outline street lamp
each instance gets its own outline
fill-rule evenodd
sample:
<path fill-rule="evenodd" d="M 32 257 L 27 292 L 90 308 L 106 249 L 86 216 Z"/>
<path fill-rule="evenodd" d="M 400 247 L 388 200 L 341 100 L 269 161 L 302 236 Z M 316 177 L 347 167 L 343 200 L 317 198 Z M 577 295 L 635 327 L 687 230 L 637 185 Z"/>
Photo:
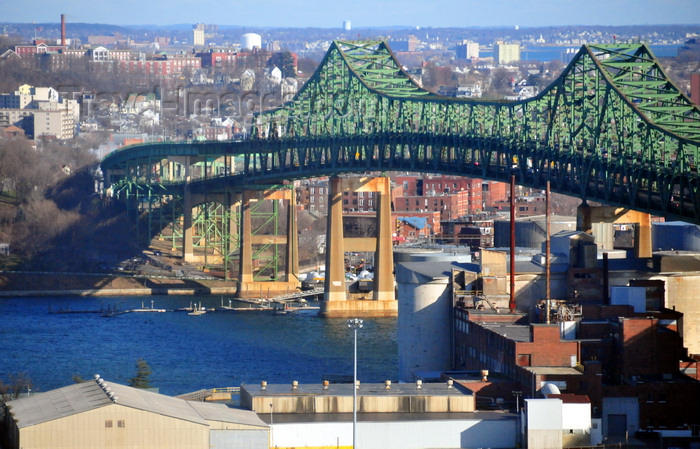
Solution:
<path fill-rule="evenodd" d="M 273 437 L 273 403 L 271 403 L 269 404 L 270 408 L 270 447 L 273 447 L 274 442 Z"/>
<path fill-rule="evenodd" d="M 520 428 L 520 420 L 519 403 L 519 399 L 522 395 L 522 391 L 520 390 L 513 390 L 512 393 L 515 396 L 516 400 L 516 444 L 520 438 L 519 439 L 521 429 Z"/>
<path fill-rule="evenodd" d="M 516 400 L 516 413 L 519 412 L 519 397 L 523 396 L 522 395 L 522 391 L 518 390 L 513 390 L 512 393 L 515 396 Z"/>
<path fill-rule="evenodd" d="M 356 447 L 357 433 L 356 434 L 357 412 L 357 329 L 363 327 L 363 320 L 358 318 L 350 319 L 347 323 L 349 328 L 352 328 L 354 332 L 354 371 L 353 394 L 353 449 L 357 448 Z"/>

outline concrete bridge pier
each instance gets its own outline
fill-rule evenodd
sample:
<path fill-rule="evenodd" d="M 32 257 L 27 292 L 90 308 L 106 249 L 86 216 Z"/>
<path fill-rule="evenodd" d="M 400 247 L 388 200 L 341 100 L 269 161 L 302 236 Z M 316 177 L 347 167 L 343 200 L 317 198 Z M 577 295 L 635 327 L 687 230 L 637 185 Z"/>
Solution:
<path fill-rule="evenodd" d="M 189 184 L 191 180 L 190 171 L 190 158 L 187 156 L 184 164 L 185 170 L 185 178 L 186 182 L 184 191 L 183 206 L 183 224 L 182 228 L 183 242 L 183 260 L 186 262 L 194 262 L 195 260 L 194 256 L 193 239 L 192 195 Z"/>
<path fill-rule="evenodd" d="M 229 257 L 237 248 L 240 252 L 239 240 L 240 242 L 240 221 L 239 219 L 242 202 L 242 194 L 238 192 L 227 191 L 225 206 L 228 212 L 228 222 L 226 231 L 227 241 L 225 248 L 226 253 L 224 257 L 225 266 L 224 267 L 226 280 L 230 279 L 230 272 L 232 268 L 229 264 Z"/>
<path fill-rule="evenodd" d="M 616 223 L 623 224 L 635 224 L 634 245 L 635 256 L 639 258 L 648 258 L 652 256 L 651 216 L 647 213 L 611 206 L 590 206 L 585 201 L 577 208 L 577 230 L 591 234 L 596 238 L 596 243 L 604 249 L 612 249 L 612 225 Z M 599 224 L 608 224 L 610 229 L 604 230 Z"/>
<path fill-rule="evenodd" d="M 328 317 L 375 317 L 398 316 L 398 303 L 395 297 L 393 267 L 393 259 L 390 184 L 389 177 L 369 178 L 347 178 L 331 177 L 330 184 L 326 246 L 326 271 L 324 300 L 321 305 L 320 315 Z M 377 192 L 377 237 L 345 238 L 343 230 L 342 196 L 345 190 L 359 192 Z M 345 274 L 345 250 L 350 251 L 375 251 L 374 286 L 372 299 L 351 298 L 346 291 Z"/>

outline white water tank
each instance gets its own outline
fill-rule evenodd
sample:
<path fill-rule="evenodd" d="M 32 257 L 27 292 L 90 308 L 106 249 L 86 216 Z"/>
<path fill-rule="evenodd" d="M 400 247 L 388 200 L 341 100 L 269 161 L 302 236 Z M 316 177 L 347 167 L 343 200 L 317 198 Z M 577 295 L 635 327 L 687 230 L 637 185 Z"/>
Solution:
<path fill-rule="evenodd" d="M 437 273 L 429 273 L 431 267 L 448 264 L 409 263 L 396 265 L 396 275 L 398 295 L 398 309 L 399 375 L 399 380 L 403 382 L 415 382 L 418 372 L 441 372 L 451 369 L 451 346 L 450 327 L 444 324 L 449 322 L 451 310 L 451 287 L 447 270 Z"/>
<path fill-rule="evenodd" d="M 251 51 L 256 48 L 261 50 L 262 46 L 262 39 L 260 35 L 255 33 L 244 33 L 241 39 L 241 46 L 243 51 Z"/>

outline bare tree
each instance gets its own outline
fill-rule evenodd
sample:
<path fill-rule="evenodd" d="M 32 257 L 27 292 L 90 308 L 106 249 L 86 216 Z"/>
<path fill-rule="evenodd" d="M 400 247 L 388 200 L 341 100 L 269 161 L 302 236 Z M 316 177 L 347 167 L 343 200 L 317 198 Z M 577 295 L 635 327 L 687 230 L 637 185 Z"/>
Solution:
<path fill-rule="evenodd" d="M 22 372 L 15 374 L 9 376 L 9 381 L 6 383 L 0 378 L 0 402 L 4 403 L 19 398 L 23 392 L 29 393 L 34 386 L 33 382 L 27 373 Z"/>

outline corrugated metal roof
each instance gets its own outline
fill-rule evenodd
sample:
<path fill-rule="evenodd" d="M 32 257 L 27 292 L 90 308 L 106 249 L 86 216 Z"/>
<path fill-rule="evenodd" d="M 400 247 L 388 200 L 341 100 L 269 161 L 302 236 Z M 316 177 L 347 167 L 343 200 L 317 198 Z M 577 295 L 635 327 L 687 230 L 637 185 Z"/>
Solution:
<path fill-rule="evenodd" d="M 269 427 L 266 423 L 260 419 L 256 413 L 247 410 L 235 409 L 229 407 L 224 404 L 220 404 L 190 401 L 189 403 L 200 416 L 209 421 L 213 421 L 242 424 L 252 426 Z"/>
<path fill-rule="evenodd" d="M 255 425 L 263 425 L 252 412 L 239 411 L 226 407 L 216 408 L 144 390 L 110 382 L 94 379 L 43 393 L 36 393 L 29 397 L 18 399 L 7 403 L 18 427 L 22 428 L 115 404 L 208 426 L 207 419 L 218 421 Z"/>
<path fill-rule="evenodd" d="M 111 388 L 117 398 L 117 403 L 124 406 L 135 408 L 141 410 L 205 425 L 207 425 L 206 420 L 199 415 L 190 405 L 188 401 L 172 397 L 151 392 L 145 390 L 108 382 L 104 383 Z"/>
<path fill-rule="evenodd" d="M 474 394 L 470 391 L 459 387 L 456 383 L 449 387 L 446 382 L 424 382 L 419 390 L 415 383 L 392 383 L 390 389 L 386 389 L 385 383 L 361 383 L 360 388 L 356 390 L 358 397 L 367 396 L 379 397 L 392 396 L 408 396 L 415 397 L 432 396 L 468 396 Z M 242 384 L 240 389 L 246 391 L 253 397 L 288 397 L 353 396 L 352 383 L 331 383 L 325 390 L 322 383 L 316 384 L 299 384 L 296 390 L 292 390 L 291 384 L 270 384 L 266 386 L 266 390 L 261 390 L 259 385 L 251 384 Z"/>
<path fill-rule="evenodd" d="M 43 393 L 38 393 L 26 398 L 22 398 L 8 402 L 7 404 L 19 427 L 25 427 L 87 411 L 111 404 L 112 402 L 99 385 L 94 380 L 69 386 Z"/>

